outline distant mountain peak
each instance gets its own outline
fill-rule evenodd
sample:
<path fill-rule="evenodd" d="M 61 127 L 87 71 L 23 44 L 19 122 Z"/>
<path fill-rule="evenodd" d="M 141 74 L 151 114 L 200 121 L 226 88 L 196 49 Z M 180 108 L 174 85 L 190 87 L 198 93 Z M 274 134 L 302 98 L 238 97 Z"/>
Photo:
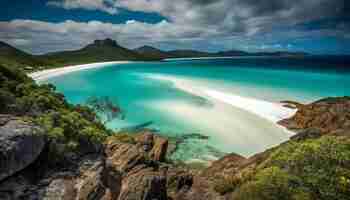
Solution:
<path fill-rule="evenodd" d="M 146 45 L 139 47 L 133 50 L 140 51 L 142 52 L 143 50 L 144 52 L 151 51 L 161 51 L 161 50 L 156 48 L 152 46 Z"/>
<path fill-rule="evenodd" d="M 4 47 L 11 48 L 15 49 L 16 48 L 12 46 L 5 42 L 1 41 L 0 42 L 0 47 Z"/>
<path fill-rule="evenodd" d="M 109 38 L 102 40 L 94 40 L 93 45 L 96 46 L 112 46 L 116 47 L 114 46 L 119 46 L 117 42 L 116 41 Z"/>

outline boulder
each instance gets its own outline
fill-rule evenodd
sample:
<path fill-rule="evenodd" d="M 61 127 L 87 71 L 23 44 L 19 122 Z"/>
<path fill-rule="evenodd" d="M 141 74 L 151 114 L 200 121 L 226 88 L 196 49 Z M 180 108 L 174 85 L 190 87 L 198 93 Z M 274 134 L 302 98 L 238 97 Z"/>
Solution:
<path fill-rule="evenodd" d="M 11 117 L 6 120 L 4 119 L 1 120 L 3 124 L 0 128 L 0 181 L 6 178 L 23 169 L 36 160 L 44 148 L 45 144 L 45 138 L 42 129 L 31 124 L 12 117 Z"/>
<path fill-rule="evenodd" d="M 6 178 L 8 179 L 4 180 L 6 181 L 0 182 L 0 199 L 3 200 L 15 200 L 19 199 L 34 200 L 41 199 L 40 193 L 38 187 L 32 185 L 30 181 L 25 177 L 21 175 L 19 175 L 20 176 Z"/>
<path fill-rule="evenodd" d="M 104 182 L 104 160 L 102 155 L 89 155 L 81 158 L 79 162 L 75 163 L 77 168 L 73 167 L 59 169 L 61 168 L 50 169 L 44 170 L 43 175 L 39 177 L 32 175 L 41 170 L 38 160 L 23 170 L 0 182 L 0 199 L 22 199 L 35 200 L 39 199 L 48 200 L 79 200 L 102 199 L 106 194 L 108 189 Z M 113 199 L 105 199 L 109 200 Z"/>

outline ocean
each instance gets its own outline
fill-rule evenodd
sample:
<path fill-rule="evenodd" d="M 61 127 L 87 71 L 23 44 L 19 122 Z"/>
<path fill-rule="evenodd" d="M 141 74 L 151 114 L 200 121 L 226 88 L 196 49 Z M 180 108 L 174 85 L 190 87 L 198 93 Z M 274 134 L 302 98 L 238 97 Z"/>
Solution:
<path fill-rule="evenodd" d="M 205 162 L 216 159 L 227 153 L 233 152 L 245 156 L 250 156 L 287 140 L 293 133 L 277 125 L 276 121 L 296 112 L 279 106 L 280 101 L 289 100 L 307 103 L 326 97 L 350 95 L 350 68 L 344 57 L 331 57 L 313 56 L 304 58 L 243 57 L 219 59 L 210 59 L 176 60 L 157 62 L 138 62 L 79 71 L 51 78 L 45 81 L 54 84 L 59 92 L 63 93 L 71 104 L 84 104 L 89 97 L 93 96 L 97 97 L 108 96 L 124 110 L 126 119 L 122 120 L 117 119 L 107 124 L 109 128 L 119 130 L 144 124 L 148 124 L 148 128 L 158 130 L 160 134 L 173 137 L 183 137 L 183 142 L 171 157 L 185 162 Z M 200 135 L 208 137 L 197 137 Z"/>

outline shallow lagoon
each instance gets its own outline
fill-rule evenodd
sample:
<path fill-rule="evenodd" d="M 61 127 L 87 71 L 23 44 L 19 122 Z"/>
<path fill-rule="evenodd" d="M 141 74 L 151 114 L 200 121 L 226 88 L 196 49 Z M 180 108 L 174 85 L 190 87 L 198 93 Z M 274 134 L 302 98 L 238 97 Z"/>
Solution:
<path fill-rule="evenodd" d="M 228 152 L 233 152 L 248 156 L 278 144 L 288 139 L 291 134 L 275 124 L 271 117 L 255 114 L 252 110 L 264 110 L 264 104 L 247 104 L 248 109 L 235 106 L 241 102 L 228 102 L 230 98 L 225 101 L 203 93 L 203 91 L 210 91 L 230 97 L 230 95 L 276 103 L 282 100 L 293 100 L 307 103 L 323 97 L 350 95 L 350 90 L 345 86 L 350 85 L 350 74 L 342 63 L 336 60 L 327 62 L 321 59 L 312 60 L 279 58 L 238 58 L 234 59 L 216 59 L 137 63 L 117 65 L 75 72 L 51 78 L 47 81 L 57 86 L 57 90 L 63 93 L 72 104 L 84 103 L 89 96 L 109 96 L 122 107 L 126 114 L 126 120 L 122 121 L 118 120 L 111 122 L 108 126 L 116 129 L 133 126 L 152 121 L 150 127 L 160 130 L 162 134 L 173 136 L 178 135 L 197 133 L 208 136 L 208 140 L 195 138 L 187 139 L 185 143 L 181 144 L 179 150 L 171 157 L 186 161 L 209 160 L 214 159 Z M 278 113 L 270 113 L 278 118 Z M 181 82 L 181 88 L 176 84 Z"/>

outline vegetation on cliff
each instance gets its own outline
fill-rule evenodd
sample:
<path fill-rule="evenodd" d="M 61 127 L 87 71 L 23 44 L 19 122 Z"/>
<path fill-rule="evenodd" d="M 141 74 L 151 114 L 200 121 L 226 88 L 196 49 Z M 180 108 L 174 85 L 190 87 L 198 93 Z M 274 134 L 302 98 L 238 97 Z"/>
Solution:
<path fill-rule="evenodd" d="M 68 149 L 76 148 L 83 143 L 91 143 L 91 144 L 103 142 L 106 137 L 111 134 L 110 130 L 106 129 L 92 109 L 88 107 L 79 105 L 75 106 L 68 103 L 62 94 L 55 92 L 55 87 L 49 84 L 37 85 L 33 80 L 28 77 L 19 69 L 0 66 L 0 113 L 15 115 L 23 118 L 23 120 L 30 121 L 44 128 L 47 137 L 63 144 Z"/>
<path fill-rule="evenodd" d="M 215 162 L 206 172 L 210 172 L 217 175 L 214 188 L 217 192 L 231 196 L 234 200 L 277 199 L 295 200 L 304 199 L 318 199 L 322 200 L 339 199 L 349 199 L 350 195 L 350 122 L 349 113 L 350 97 L 336 97 L 332 98 L 327 98 L 305 105 L 297 103 L 298 111 L 293 117 L 281 121 L 280 123 L 297 131 L 296 135 L 292 136 L 290 140 L 276 147 L 246 159 L 238 159 L 231 156 L 229 162 L 225 162 L 226 157 Z"/>
<path fill-rule="evenodd" d="M 242 178 L 240 186 L 233 192 L 233 199 L 241 200 L 260 199 L 286 199 L 290 200 L 313 199 L 327 200 L 332 199 L 348 199 L 350 194 L 350 138 L 346 137 L 325 136 L 318 139 L 310 139 L 298 142 L 292 141 L 285 145 L 280 146 L 270 155 L 268 159 L 253 169 L 245 169 L 240 173 L 247 173 L 250 175 Z"/>

